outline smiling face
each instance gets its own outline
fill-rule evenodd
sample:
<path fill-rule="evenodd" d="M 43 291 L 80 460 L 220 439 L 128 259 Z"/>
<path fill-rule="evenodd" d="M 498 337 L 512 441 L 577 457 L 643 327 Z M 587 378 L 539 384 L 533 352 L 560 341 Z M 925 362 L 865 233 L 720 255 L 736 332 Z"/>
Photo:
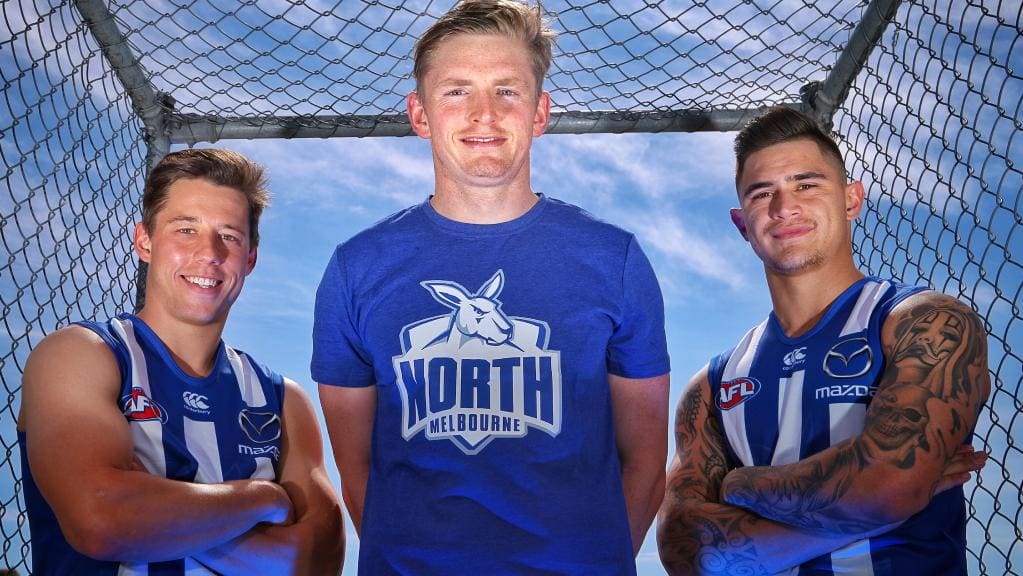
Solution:
<path fill-rule="evenodd" d="M 168 187 L 167 201 L 156 215 L 151 231 L 139 223 L 135 230 L 134 246 L 139 258 L 149 264 L 146 286 L 146 303 L 139 316 L 152 326 L 174 321 L 192 325 L 213 325 L 222 328 L 230 308 L 240 293 L 246 276 L 252 271 L 256 260 L 256 248 L 250 247 L 249 208 L 245 196 L 239 191 L 229 187 L 219 186 L 202 179 L 179 179 Z"/>
<path fill-rule="evenodd" d="M 808 139 L 798 139 L 769 146 L 752 154 L 747 159 L 737 187 L 741 208 L 732 210 L 733 222 L 763 262 L 769 274 L 790 275 L 822 268 L 833 262 L 851 263 L 851 223 L 858 215 L 863 201 L 863 188 L 859 182 L 846 183 L 843 169 L 836 160 L 823 153 L 817 143 Z"/>
<path fill-rule="evenodd" d="M 443 40 L 432 53 L 419 90 L 410 94 L 407 100 L 409 116 L 417 135 L 431 140 L 438 192 L 454 189 L 523 185 L 529 187 L 529 151 L 533 139 L 544 133 L 549 115 L 549 95 L 539 92 L 529 51 L 524 41 L 500 35 L 458 34 Z"/>

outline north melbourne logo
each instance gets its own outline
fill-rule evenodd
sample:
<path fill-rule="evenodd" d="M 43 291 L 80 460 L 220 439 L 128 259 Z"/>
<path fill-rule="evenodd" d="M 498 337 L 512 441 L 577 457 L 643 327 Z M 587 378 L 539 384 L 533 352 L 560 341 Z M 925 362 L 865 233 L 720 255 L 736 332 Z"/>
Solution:
<path fill-rule="evenodd" d="M 560 432 L 562 417 L 562 385 L 559 352 L 547 349 L 550 334 L 548 324 L 540 320 L 506 316 L 498 297 L 504 286 L 505 276 L 500 269 L 477 290 L 471 292 L 455 282 L 440 280 L 425 281 L 420 283 L 449 313 L 405 325 L 400 334 L 402 354 L 394 357 L 392 362 L 403 403 L 402 435 L 407 440 L 424 431 L 428 440 L 450 440 L 467 455 L 477 454 L 495 438 L 524 437 L 531 427 L 556 437 Z"/>

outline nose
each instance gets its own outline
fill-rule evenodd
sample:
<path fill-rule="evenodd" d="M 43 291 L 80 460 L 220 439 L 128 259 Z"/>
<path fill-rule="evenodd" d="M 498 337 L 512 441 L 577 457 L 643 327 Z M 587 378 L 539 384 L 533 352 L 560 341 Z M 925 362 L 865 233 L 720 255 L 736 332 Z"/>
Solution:
<path fill-rule="evenodd" d="M 472 120 L 477 123 L 488 123 L 493 121 L 496 116 L 496 109 L 494 99 L 492 95 L 483 93 L 484 94 L 477 94 L 474 98 L 471 110 L 472 116 Z"/>
<path fill-rule="evenodd" d="M 222 238 L 216 233 L 208 233 L 203 235 L 199 243 L 198 241 L 196 257 L 201 261 L 212 263 L 222 263 L 226 257 L 227 249 Z"/>
<path fill-rule="evenodd" d="M 798 215 L 801 208 L 797 196 L 790 191 L 779 189 L 774 192 L 771 198 L 770 207 L 770 215 L 772 218 L 783 219 Z"/>

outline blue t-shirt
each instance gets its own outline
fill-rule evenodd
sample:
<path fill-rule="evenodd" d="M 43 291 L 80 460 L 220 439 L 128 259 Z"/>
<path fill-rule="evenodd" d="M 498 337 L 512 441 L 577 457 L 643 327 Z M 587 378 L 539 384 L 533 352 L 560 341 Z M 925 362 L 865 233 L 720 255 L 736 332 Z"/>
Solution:
<path fill-rule="evenodd" d="M 536 205 L 518 219 L 495 225 L 466 224 L 443 218 L 426 202 L 393 215 L 339 246 L 328 264 L 317 294 L 311 376 L 319 383 L 351 387 L 377 386 L 377 402 L 360 550 L 360 574 L 632 574 L 635 570 L 614 434 L 608 373 L 635 379 L 668 373 L 662 299 L 653 271 L 633 236 L 568 204 L 541 196 Z"/>
<path fill-rule="evenodd" d="M 139 318 L 124 313 L 104 323 L 86 321 L 79 324 L 99 334 L 113 352 L 121 372 L 121 387 L 118 404 L 131 428 L 135 454 L 150 474 L 181 481 L 207 484 L 242 479 L 276 479 L 279 466 L 282 426 L 283 378 L 254 361 L 247 354 L 220 344 L 213 370 L 206 378 L 192 377 L 181 370 L 157 335 Z M 91 575 L 174 576 L 213 574 L 191 558 L 149 563 L 125 563 L 98 561 L 80 554 L 68 544 L 53 512 L 36 487 L 27 458 L 27 437 L 20 433 L 23 479 L 32 540 L 33 575 L 87 574 Z"/>
<path fill-rule="evenodd" d="M 774 314 L 747 333 L 734 349 L 711 360 L 708 377 L 730 454 L 730 467 L 780 465 L 796 462 L 863 432 L 867 408 L 875 394 L 886 363 L 881 342 L 881 328 L 894 306 L 924 289 L 870 277 L 858 281 L 837 298 L 813 328 L 794 339 L 786 336 Z M 927 507 L 890 532 L 854 543 L 810 561 L 789 573 L 795 576 L 830 576 L 836 574 L 860 574 L 878 576 L 932 575 L 965 575 L 965 501 L 961 487 L 938 494 Z"/>

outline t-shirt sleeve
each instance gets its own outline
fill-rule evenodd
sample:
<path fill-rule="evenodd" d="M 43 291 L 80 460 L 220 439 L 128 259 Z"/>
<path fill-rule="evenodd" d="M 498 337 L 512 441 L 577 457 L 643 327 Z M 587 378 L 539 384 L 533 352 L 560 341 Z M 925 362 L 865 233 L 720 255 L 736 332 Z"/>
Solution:
<path fill-rule="evenodd" d="M 344 265 L 342 248 L 338 248 L 329 261 L 317 290 L 314 310 L 313 333 L 313 347 L 311 363 L 311 377 L 317 383 L 349 387 L 364 387 L 374 384 L 372 363 L 362 347 L 362 340 L 358 332 L 356 318 L 353 311 L 353 298 Z"/>
<path fill-rule="evenodd" d="M 634 237 L 632 237 L 628 246 L 622 274 L 622 309 L 608 348 L 608 371 L 612 374 L 628 378 L 647 378 L 669 373 L 670 365 L 664 328 L 664 310 L 662 294 L 650 263 Z"/>

